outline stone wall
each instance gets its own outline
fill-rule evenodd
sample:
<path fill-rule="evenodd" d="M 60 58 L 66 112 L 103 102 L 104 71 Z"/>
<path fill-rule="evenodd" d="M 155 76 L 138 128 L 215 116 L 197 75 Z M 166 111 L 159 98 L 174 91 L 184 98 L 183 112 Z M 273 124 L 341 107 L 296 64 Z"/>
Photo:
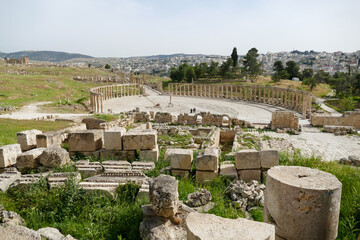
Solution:
<path fill-rule="evenodd" d="M 29 64 L 29 58 L 27 57 L 23 57 L 19 59 L 9 58 L 5 58 L 5 60 L 7 64 L 25 64 L 25 65 Z"/>
<path fill-rule="evenodd" d="M 332 125 L 333 126 L 351 126 L 355 128 L 356 129 L 360 129 L 360 111 L 349 111 L 344 113 L 341 117 L 326 116 L 318 115 L 313 115 L 311 118 L 311 125 L 316 126 Z"/>
<path fill-rule="evenodd" d="M 299 112 L 305 117 L 307 112 L 311 112 L 312 96 L 309 92 L 297 90 L 276 87 L 253 85 L 249 86 L 241 85 L 209 84 L 197 84 L 175 83 L 171 83 L 168 88 L 169 94 L 177 96 L 185 96 L 208 97 L 210 98 L 229 99 L 247 101 L 259 103 L 264 103 L 284 107 Z"/>
<path fill-rule="evenodd" d="M 299 129 L 299 120 L 295 112 L 291 111 L 277 111 L 272 113 L 271 128 L 272 130 L 281 129 L 292 129 L 298 131 Z"/>

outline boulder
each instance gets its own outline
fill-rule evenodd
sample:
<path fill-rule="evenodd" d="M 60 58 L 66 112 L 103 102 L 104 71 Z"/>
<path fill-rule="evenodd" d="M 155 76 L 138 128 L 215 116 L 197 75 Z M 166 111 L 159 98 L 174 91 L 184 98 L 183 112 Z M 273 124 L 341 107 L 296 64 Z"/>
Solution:
<path fill-rule="evenodd" d="M 360 166 L 360 155 L 351 155 L 347 158 L 351 161 L 352 164 L 356 166 Z"/>
<path fill-rule="evenodd" d="M 25 227 L 24 226 L 14 225 L 9 225 L 4 227 L 0 226 L 0 234 L 1 240 L 42 240 L 42 238 L 40 234 L 36 231 Z"/>
<path fill-rule="evenodd" d="M 159 216 L 169 218 L 174 217 L 178 210 L 178 181 L 174 177 L 166 175 L 161 175 L 156 178 L 149 180 L 149 196 L 152 206 L 153 211 Z"/>
<path fill-rule="evenodd" d="M 10 144 L 12 145 L 7 145 L 0 147 L 0 168 L 3 168 L 8 167 L 15 164 L 16 162 L 17 156 L 21 154 L 22 153 L 21 149 L 20 144 Z"/>
<path fill-rule="evenodd" d="M 41 164 L 47 167 L 51 167 L 51 168 L 59 166 L 62 166 L 68 163 L 70 163 L 70 158 L 69 154 L 65 149 L 61 148 L 55 146 L 55 147 L 46 148 L 39 157 L 40 161 Z"/>
<path fill-rule="evenodd" d="M 203 206 L 210 202 L 211 200 L 211 194 L 208 190 L 204 189 L 202 189 L 198 192 L 196 192 L 188 194 L 186 204 L 187 205 L 191 207 L 196 207 Z"/>
<path fill-rule="evenodd" d="M 20 132 L 17 133 L 17 142 L 20 144 L 21 148 L 22 151 L 26 151 L 36 148 L 37 144 L 36 139 L 36 135 L 42 133 L 42 131 L 35 129 L 31 130 L 28 130 Z"/>
<path fill-rule="evenodd" d="M 207 214 L 192 212 L 194 213 L 189 213 L 186 218 L 187 240 L 233 240 L 237 239 L 246 240 L 275 240 L 275 228 L 270 224 L 248 220 L 243 218 L 231 219 L 219 217 L 213 214 Z"/>
<path fill-rule="evenodd" d="M 28 169 L 32 169 L 36 168 L 40 166 L 40 156 L 43 152 L 46 149 L 44 148 L 36 148 L 23 153 L 18 156 L 17 159 L 16 163 L 17 167 L 19 170 Z"/>
<path fill-rule="evenodd" d="M 10 225 L 24 225 L 25 222 L 24 221 L 20 215 L 14 212 L 10 211 L 5 211 L 4 209 L 2 212 L 0 208 L 0 224 L 1 226 Z"/>
<path fill-rule="evenodd" d="M 220 149 L 216 148 L 206 148 L 203 153 L 200 153 L 197 157 L 195 164 L 196 166 L 196 170 L 205 171 L 217 171 L 219 167 L 219 161 L 220 153 Z"/>
<path fill-rule="evenodd" d="M 46 228 L 42 228 L 37 231 L 44 239 L 51 240 L 64 240 L 64 238 L 65 238 L 63 234 L 61 234 L 59 230 L 55 228 L 49 227 L 44 227 Z"/>

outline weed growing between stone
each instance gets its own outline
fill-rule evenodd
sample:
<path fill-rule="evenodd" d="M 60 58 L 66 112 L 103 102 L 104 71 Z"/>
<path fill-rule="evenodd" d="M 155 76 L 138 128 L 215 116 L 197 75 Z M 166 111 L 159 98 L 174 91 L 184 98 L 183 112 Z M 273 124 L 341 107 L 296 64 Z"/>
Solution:
<path fill-rule="evenodd" d="M 301 166 L 315 168 L 335 175 L 342 184 L 342 192 L 338 233 L 338 239 L 343 239 L 348 240 L 357 238 L 360 232 L 360 169 L 358 168 L 346 165 L 342 165 L 336 162 L 327 162 L 321 161 L 321 158 L 311 157 L 305 157 L 301 155 L 300 151 L 296 151 L 293 155 L 286 153 L 279 153 L 279 160 L 281 165 Z"/>

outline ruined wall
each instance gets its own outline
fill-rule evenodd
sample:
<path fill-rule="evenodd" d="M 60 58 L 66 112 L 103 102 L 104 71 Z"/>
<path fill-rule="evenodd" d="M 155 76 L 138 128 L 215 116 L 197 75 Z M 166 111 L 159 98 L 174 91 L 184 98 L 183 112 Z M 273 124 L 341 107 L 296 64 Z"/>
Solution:
<path fill-rule="evenodd" d="M 272 130 L 279 129 L 290 129 L 299 130 L 299 120 L 295 112 L 291 111 L 277 111 L 272 113 L 271 128 Z"/>
<path fill-rule="evenodd" d="M 29 64 L 29 58 L 27 57 L 23 57 L 19 59 L 9 58 L 5 58 L 5 60 L 7 64 L 25 64 L 25 65 Z"/>
<path fill-rule="evenodd" d="M 332 125 L 335 126 L 352 126 L 356 129 L 360 129 L 360 111 L 348 111 L 350 112 L 345 112 L 341 117 L 325 116 L 317 115 L 313 115 L 311 118 L 311 125 L 316 126 Z"/>
<path fill-rule="evenodd" d="M 221 98 L 229 99 L 247 101 L 259 103 L 264 103 L 284 107 L 299 112 L 305 117 L 307 112 L 311 112 L 312 96 L 309 92 L 297 90 L 276 87 L 252 85 L 251 86 L 243 85 L 208 84 L 197 84 L 175 83 L 171 83 L 168 88 L 169 94 L 177 96 L 187 96 L 206 97 L 223 99 Z"/>

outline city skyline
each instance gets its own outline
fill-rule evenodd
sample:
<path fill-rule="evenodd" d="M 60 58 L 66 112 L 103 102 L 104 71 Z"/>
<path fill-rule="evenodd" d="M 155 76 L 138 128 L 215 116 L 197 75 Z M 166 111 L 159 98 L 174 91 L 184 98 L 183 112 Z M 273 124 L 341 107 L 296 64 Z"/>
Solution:
<path fill-rule="evenodd" d="M 113 0 L 47 1 L 40 0 L 32 1 L 15 0 L 10 2 L 0 1 L 0 7 L 4 10 L 0 18 L 0 44 L 2 52 L 15 52 L 25 50 L 41 50 L 60 51 L 85 54 L 97 57 L 123 57 L 181 53 L 190 54 L 221 55 L 226 56 L 230 54 L 233 47 L 237 47 L 239 54 L 244 55 L 251 47 L 255 47 L 262 53 L 298 50 L 303 51 L 308 50 L 332 52 L 338 51 L 353 52 L 359 50 L 357 40 L 360 36 L 360 16 L 356 13 L 360 6 L 360 2 L 351 0 L 343 1 L 303 1 L 299 2 L 279 0 L 273 1 L 258 0 L 254 1 L 197 1 L 193 2 L 189 1 L 174 2 L 162 1 L 125 0 L 117 1 Z"/>

